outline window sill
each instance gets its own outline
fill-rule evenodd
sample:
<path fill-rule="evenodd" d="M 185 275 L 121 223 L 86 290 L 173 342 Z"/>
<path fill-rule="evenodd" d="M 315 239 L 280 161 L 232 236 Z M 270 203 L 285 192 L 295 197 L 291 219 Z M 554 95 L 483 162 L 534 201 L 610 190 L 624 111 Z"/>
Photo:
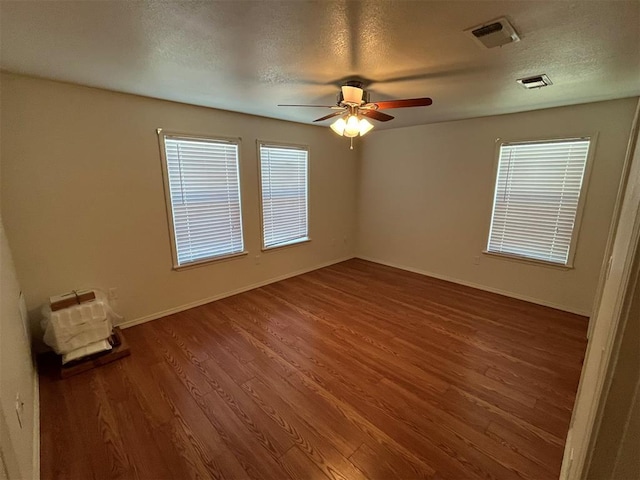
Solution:
<path fill-rule="evenodd" d="M 174 265 L 173 270 L 177 271 L 181 271 L 204 266 L 208 264 L 234 259 L 239 257 L 246 256 L 249 252 L 245 250 L 245 251 L 237 253 L 214 257 L 201 260 L 183 265 Z"/>
<path fill-rule="evenodd" d="M 484 250 L 482 253 L 487 256 L 494 257 L 511 261 L 546 267 L 564 271 L 571 270 L 575 267 L 571 264 L 564 265 L 546 261 L 542 260 L 533 259 L 521 256 L 502 253 L 492 252 Z"/>
<path fill-rule="evenodd" d="M 274 250 L 277 250 L 298 245 L 312 241 L 309 237 L 304 237 L 306 238 L 297 239 L 284 243 L 268 247 L 262 247 L 262 252 L 266 252 Z"/>

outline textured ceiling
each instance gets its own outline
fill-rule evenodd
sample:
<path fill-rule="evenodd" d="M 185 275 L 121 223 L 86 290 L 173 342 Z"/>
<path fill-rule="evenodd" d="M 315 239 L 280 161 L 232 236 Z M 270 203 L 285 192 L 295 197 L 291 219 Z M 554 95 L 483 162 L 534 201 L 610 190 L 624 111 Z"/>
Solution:
<path fill-rule="evenodd" d="M 397 119 L 379 127 L 396 127 L 640 95 L 640 1 L 632 1 L 346 1 L 115 2 L 5 1 L 0 2 L 1 26 L 1 68 L 9 71 L 159 98 L 308 123 L 330 110 L 276 107 L 277 103 L 307 103 L 334 104 L 341 80 L 357 77 L 367 79 L 372 100 L 429 96 L 435 101 L 431 107 L 387 111 Z M 520 42 L 489 50 L 479 47 L 463 30 L 502 16 L 507 16 L 522 38 Z M 555 85 L 530 92 L 516 84 L 517 77 L 546 73 Z"/>

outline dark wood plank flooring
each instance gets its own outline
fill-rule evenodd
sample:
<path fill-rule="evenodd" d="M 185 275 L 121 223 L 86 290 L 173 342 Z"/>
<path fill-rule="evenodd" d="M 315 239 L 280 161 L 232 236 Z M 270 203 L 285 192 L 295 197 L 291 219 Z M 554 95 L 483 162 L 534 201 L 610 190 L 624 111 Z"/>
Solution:
<path fill-rule="evenodd" d="M 556 479 L 559 475 L 562 453 L 586 345 L 587 318 L 360 260 L 351 260 L 125 330 L 133 356 L 62 381 L 41 375 L 41 470 L 43 479 L 187 478 L 356 480 L 363 479 Z"/>

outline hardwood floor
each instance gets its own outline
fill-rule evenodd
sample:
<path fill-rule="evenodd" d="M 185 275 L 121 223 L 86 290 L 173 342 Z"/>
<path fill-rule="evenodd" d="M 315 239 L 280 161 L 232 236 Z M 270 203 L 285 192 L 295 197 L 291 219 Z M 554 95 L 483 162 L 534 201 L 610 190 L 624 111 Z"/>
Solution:
<path fill-rule="evenodd" d="M 41 470 L 43 479 L 135 478 L 318 479 L 350 480 L 369 479 L 557 479 L 585 348 L 586 318 L 360 260 L 351 260 L 125 330 L 133 356 L 65 380 L 56 381 L 45 375 L 41 377 Z"/>

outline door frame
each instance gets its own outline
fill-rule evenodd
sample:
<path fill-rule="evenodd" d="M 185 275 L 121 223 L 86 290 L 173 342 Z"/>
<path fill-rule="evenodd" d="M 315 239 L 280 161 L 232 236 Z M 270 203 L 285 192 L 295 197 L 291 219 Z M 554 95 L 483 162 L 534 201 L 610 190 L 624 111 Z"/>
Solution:
<path fill-rule="evenodd" d="M 566 441 L 560 476 L 562 480 L 580 480 L 586 475 L 599 426 L 602 405 L 609 391 L 610 379 L 607 374 L 613 361 L 617 356 L 616 338 L 620 326 L 624 324 L 633 290 L 633 279 L 637 273 L 634 263 L 640 242 L 640 149 L 638 131 L 639 127 L 640 103 L 639 98 L 631 130 L 623 174 L 617 200 L 594 306 L 594 312 L 589 325 L 587 349 L 569 430 Z"/>

